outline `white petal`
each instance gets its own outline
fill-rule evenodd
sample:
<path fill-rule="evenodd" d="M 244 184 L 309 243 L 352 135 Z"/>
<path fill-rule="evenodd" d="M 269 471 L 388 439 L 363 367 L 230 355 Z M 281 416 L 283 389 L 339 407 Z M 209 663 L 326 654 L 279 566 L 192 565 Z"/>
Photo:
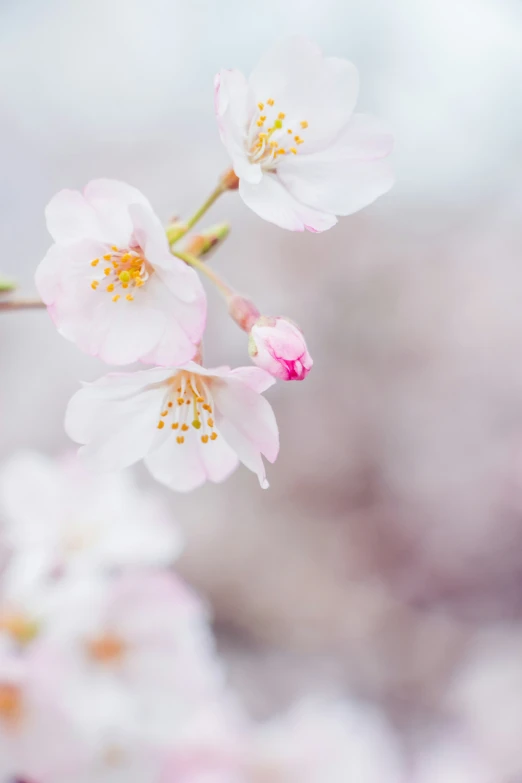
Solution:
<path fill-rule="evenodd" d="M 203 484 L 207 478 L 204 464 L 200 454 L 200 444 L 192 432 L 187 433 L 183 444 L 177 444 L 175 432 L 170 432 L 167 437 L 163 438 L 161 445 L 153 450 L 147 457 L 145 462 L 150 472 L 156 480 L 175 491 L 182 492 L 188 492 Z"/>
<path fill-rule="evenodd" d="M 268 488 L 269 484 L 266 478 L 266 473 L 261 455 L 259 451 L 241 431 L 230 421 L 216 413 L 216 418 L 221 436 L 224 437 L 239 459 L 246 467 L 257 475 L 259 480 L 260 486 L 264 489 Z"/>
<path fill-rule="evenodd" d="M 262 486 L 266 480 L 261 455 L 265 455 L 273 463 L 277 457 L 279 446 L 278 428 L 271 406 L 263 397 L 237 378 L 229 378 L 228 381 L 216 380 L 212 386 L 218 428 L 244 464 L 258 474 Z"/>
<path fill-rule="evenodd" d="M 244 181 L 240 181 L 239 192 L 244 202 L 257 214 L 264 219 L 281 227 L 294 231 L 302 231 L 306 229 L 316 233 L 329 229 L 338 222 L 334 216 L 316 210 L 301 203 L 291 195 L 275 174 L 265 174 L 261 182 L 257 186 Z"/>
<path fill-rule="evenodd" d="M 260 368 L 256 367 L 240 367 L 230 371 L 230 376 L 237 378 L 256 392 L 261 393 L 265 391 L 277 382 L 276 380 L 271 374 Z"/>
<path fill-rule="evenodd" d="M 149 202 L 139 190 L 122 182 L 108 179 L 100 179 L 89 182 L 84 190 L 84 194 L 87 201 L 94 209 L 103 228 L 104 235 L 109 243 L 121 246 L 127 246 L 132 236 L 133 227 L 129 212 L 130 204 L 140 204 L 152 212 L 152 208 Z"/>
<path fill-rule="evenodd" d="M 191 267 L 171 253 L 169 247 L 165 231 L 155 215 L 140 205 L 134 205 L 128 208 L 133 222 L 134 232 L 146 254 L 147 259 L 157 271 L 159 277 L 163 282 L 177 298 L 188 303 L 198 301 L 204 297 L 204 290 L 198 275 Z"/>
<path fill-rule="evenodd" d="M 119 400 L 111 399 L 110 388 L 103 388 L 92 385 L 82 389 L 73 396 L 67 408 L 65 420 L 65 429 L 73 440 L 86 445 L 79 451 L 88 467 L 102 471 L 119 470 L 136 462 L 147 453 L 156 435 L 159 416 L 165 393 L 163 387 L 148 389 Z"/>
<path fill-rule="evenodd" d="M 249 91 L 248 84 L 243 74 L 237 70 L 228 70 L 222 69 L 215 79 L 215 108 L 221 139 L 234 161 L 244 158 L 246 161 L 245 142 L 250 113 L 249 104 Z"/>
<path fill-rule="evenodd" d="M 225 382 L 215 381 L 212 386 L 214 402 L 221 415 L 236 426 L 270 462 L 274 462 L 277 457 L 279 449 L 279 440 L 277 423 L 272 408 L 265 398 L 247 386 L 238 379 L 230 378 Z"/>
<path fill-rule="evenodd" d="M 60 289 L 60 279 L 63 266 L 66 262 L 68 257 L 67 252 L 67 248 L 62 245 L 53 244 L 50 248 L 45 256 L 38 266 L 35 273 L 35 283 L 39 294 L 45 304 L 50 305 L 56 298 Z"/>
<path fill-rule="evenodd" d="M 197 350 L 197 346 L 202 337 L 206 321 L 206 297 L 202 288 L 199 300 L 188 303 L 177 298 L 171 290 L 159 280 L 159 272 L 148 281 L 146 294 L 150 303 L 162 311 L 164 318 L 164 324 L 162 332 L 152 348 L 141 356 L 141 360 L 146 363 L 168 366 L 178 366 L 192 359 Z"/>
<path fill-rule="evenodd" d="M 161 310 L 134 302 L 129 302 L 122 300 L 116 304 L 109 300 L 107 305 L 104 309 L 104 317 L 100 315 L 98 319 L 99 325 L 99 338 L 95 350 L 92 350 L 95 344 L 91 343 L 91 351 L 107 364 L 122 365 L 133 363 L 148 353 L 157 345 L 165 330 L 166 324 L 166 316 Z"/>
<path fill-rule="evenodd" d="M 285 158 L 278 167 L 278 176 L 294 197 L 316 209 L 339 215 L 351 214 L 366 206 L 391 188 L 394 180 L 390 164 L 385 158 L 390 153 L 393 141 L 390 133 L 377 119 L 363 115 L 354 116 L 334 145 L 323 151 L 311 155 L 301 154 Z"/>
<path fill-rule="evenodd" d="M 95 211 L 79 191 L 64 189 L 54 196 L 46 207 L 45 212 L 47 227 L 55 242 L 66 244 L 86 239 L 103 240 L 102 230 Z"/>
<path fill-rule="evenodd" d="M 103 395 L 107 399 L 117 400 L 126 398 L 129 394 L 141 392 L 146 388 L 155 385 L 161 384 L 174 374 L 175 370 L 159 367 L 155 368 L 126 373 L 110 373 L 104 376 L 93 383 L 84 385 L 90 388 L 95 388 L 100 390 L 100 396 Z"/>
<path fill-rule="evenodd" d="M 303 148 L 309 150 L 322 148 L 335 137 L 346 123 L 354 109 L 358 93 L 358 73 L 354 65 L 348 61 L 337 58 L 324 58 L 316 44 L 303 37 L 293 37 L 277 44 L 264 55 L 249 80 L 256 101 L 266 103 L 270 98 L 274 100 L 274 110 L 276 114 L 282 111 L 285 115 L 285 126 L 300 132 L 299 122 L 306 120 L 309 127 L 301 134 L 305 142 Z"/>

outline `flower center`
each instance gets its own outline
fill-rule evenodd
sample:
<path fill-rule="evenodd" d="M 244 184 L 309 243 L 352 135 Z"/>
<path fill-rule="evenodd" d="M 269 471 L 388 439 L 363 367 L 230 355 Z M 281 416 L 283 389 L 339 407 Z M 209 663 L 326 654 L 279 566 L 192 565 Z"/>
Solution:
<path fill-rule="evenodd" d="M 12 727 L 19 723 L 22 715 L 22 696 L 21 689 L 17 686 L 10 683 L 4 683 L 0 682 L 0 720 L 9 726 Z"/>
<path fill-rule="evenodd" d="M 117 663 L 121 661 L 126 650 L 126 644 L 116 635 L 109 632 L 88 641 L 87 646 L 87 650 L 90 658 L 99 663 L 106 664 Z"/>
<path fill-rule="evenodd" d="M 168 380 L 169 389 L 164 400 L 163 410 L 157 426 L 160 430 L 166 425 L 176 432 L 176 442 L 181 445 L 185 442 L 185 434 L 193 428 L 200 433 L 200 441 L 205 444 L 216 440 L 218 436 L 214 429 L 213 410 L 213 402 L 208 383 L 202 377 L 192 373 L 183 371 Z"/>
<path fill-rule="evenodd" d="M 136 290 L 144 285 L 153 271 L 152 267 L 142 254 L 140 248 L 121 249 L 114 245 L 102 258 L 95 258 L 90 263 L 93 268 L 103 265 L 103 275 L 94 278 L 91 282 L 91 288 L 95 291 L 101 286 L 111 297 L 113 302 L 117 302 L 124 296 L 127 301 L 133 301 Z"/>
<path fill-rule="evenodd" d="M 304 120 L 290 123 L 287 119 L 285 113 L 274 108 L 275 102 L 271 97 L 264 103 L 260 102 L 257 106 L 258 112 L 253 117 L 247 139 L 247 151 L 250 163 L 259 164 L 265 170 L 274 170 L 280 157 L 290 154 L 297 155 L 300 147 L 305 141 L 298 133 L 308 129 L 308 122 Z"/>
<path fill-rule="evenodd" d="M 0 631 L 9 634 L 15 642 L 20 645 L 24 645 L 30 642 L 37 636 L 39 628 L 37 623 L 21 614 L 13 612 L 0 612 Z"/>

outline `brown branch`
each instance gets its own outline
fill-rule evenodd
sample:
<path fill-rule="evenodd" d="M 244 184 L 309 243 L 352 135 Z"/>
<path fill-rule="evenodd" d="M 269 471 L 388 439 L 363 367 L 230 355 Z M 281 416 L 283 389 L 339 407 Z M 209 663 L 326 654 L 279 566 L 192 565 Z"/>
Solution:
<path fill-rule="evenodd" d="M 30 309 L 39 309 L 47 307 L 40 299 L 12 299 L 12 300 L 2 301 L 0 299 L 0 311 L 8 311 Z"/>

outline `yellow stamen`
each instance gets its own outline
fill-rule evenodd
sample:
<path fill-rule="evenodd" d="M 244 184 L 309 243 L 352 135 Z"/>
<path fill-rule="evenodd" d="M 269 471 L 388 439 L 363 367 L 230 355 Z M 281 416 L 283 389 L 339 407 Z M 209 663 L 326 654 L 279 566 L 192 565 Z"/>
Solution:
<path fill-rule="evenodd" d="M 274 104 L 274 99 L 270 98 L 267 100 L 267 104 L 271 106 L 275 105 Z"/>
<path fill-rule="evenodd" d="M 258 107 L 261 112 L 264 108 L 264 103 L 260 103 L 262 102 L 258 103 Z"/>
<path fill-rule="evenodd" d="M 17 686 L 10 683 L 0 683 L 0 719 L 3 719 L 9 726 L 16 726 L 19 722 L 22 716 L 22 698 L 20 690 Z"/>
<path fill-rule="evenodd" d="M 168 407 L 171 408 L 173 405 L 172 401 L 169 401 L 168 403 Z"/>
<path fill-rule="evenodd" d="M 91 266 L 95 267 L 96 266 L 98 265 L 99 261 L 99 259 L 97 258 L 92 261 L 91 262 Z"/>
<path fill-rule="evenodd" d="M 292 129 L 288 128 L 290 129 L 287 129 L 287 133 L 291 135 L 293 133 Z"/>
<path fill-rule="evenodd" d="M 115 302 L 116 302 L 120 299 L 120 295 L 118 294 L 116 294 L 116 295 L 112 297 L 112 301 Z"/>
<path fill-rule="evenodd" d="M 87 647 L 89 653 L 92 658 L 100 663 L 112 663 L 120 661 L 125 651 L 125 644 L 116 636 L 108 633 L 88 642 Z"/>
<path fill-rule="evenodd" d="M 258 127 L 262 127 L 264 124 L 264 122 L 259 119 L 256 124 L 257 124 Z"/>
<path fill-rule="evenodd" d="M 104 269 L 104 273 L 107 277 L 112 271 L 113 270 L 109 267 Z"/>
<path fill-rule="evenodd" d="M 99 284 L 99 281 L 95 280 L 91 282 L 91 288 L 95 291 Z"/>
<path fill-rule="evenodd" d="M 218 435 L 215 431 L 211 433 L 210 439 L 212 440 L 216 440 L 218 436 Z"/>
<path fill-rule="evenodd" d="M 300 124 L 301 128 L 305 129 L 308 128 L 308 123 L 305 119 L 304 121 L 301 121 Z"/>
<path fill-rule="evenodd" d="M 212 428 L 214 426 L 214 422 L 212 418 L 210 416 L 207 421 L 208 425 Z"/>
<path fill-rule="evenodd" d="M 161 416 L 164 417 L 168 415 L 168 410 L 166 410 L 160 413 Z"/>
<path fill-rule="evenodd" d="M 181 426 L 181 430 L 183 431 L 187 431 L 189 428 L 187 424 L 185 423 Z"/>
<path fill-rule="evenodd" d="M 201 436 L 201 441 L 204 443 L 208 443 L 209 437 L 207 434 Z"/>
<path fill-rule="evenodd" d="M 184 442 L 184 436 L 177 436 L 176 440 L 178 444 L 183 444 Z"/>
<path fill-rule="evenodd" d="M 111 282 L 106 288 L 106 291 L 110 293 L 110 292 L 114 291 L 114 286 Z"/>
<path fill-rule="evenodd" d="M 158 430 L 159 429 L 162 429 L 164 426 L 164 421 L 162 420 L 160 420 L 157 425 Z"/>
<path fill-rule="evenodd" d="M 133 301 L 134 299 L 133 295 L 129 293 L 129 294 L 126 295 L 126 300 L 129 301 Z"/>
<path fill-rule="evenodd" d="M 171 428 L 174 430 L 178 429 L 179 425 L 176 421 L 175 423 L 172 423 Z"/>
<path fill-rule="evenodd" d="M 289 151 L 294 154 L 297 154 L 297 149 L 295 148 L 290 148 L 290 150 Z"/>
<path fill-rule="evenodd" d="M 284 112 L 280 112 L 278 115 L 278 119 L 283 120 L 284 120 L 286 115 L 285 114 Z"/>
<path fill-rule="evenodd" d="M 212 412 L 211 406 L 207 403 L 206 403 L 202 405 L 203 409 L 210 413 Z"/>
<path fill-rule="evenodd" d="M 111 260 L 112 257 L 111 254 L 107 254 L 103 256 L 104 260 L 108 260 L 107 261 Z"/>
<path fill-rule="evenodd" d="M 127 289 L 128 287 L 128 283 L 122 283 L 122 287 L 123 289 Z"/>

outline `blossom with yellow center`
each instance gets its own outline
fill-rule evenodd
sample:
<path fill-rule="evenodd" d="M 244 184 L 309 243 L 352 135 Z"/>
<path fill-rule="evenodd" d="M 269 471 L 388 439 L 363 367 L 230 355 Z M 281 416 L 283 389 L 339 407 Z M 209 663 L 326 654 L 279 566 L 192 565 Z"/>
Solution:
<path fill-rule="evenodd" d="M 239 181 L 239 194 L 248 206 L 264 219 L 291 230 L 319 232 L 332 227 L 337 221 L 336 216 L 352 214 L 372 202 L 391 187 L 393 178 L 387 158 L 392 148 L 392 138 L 386 128 L 374 118 L 354 112 L 358 89 L 358 72 L 350 62 L 337 58 L 325 58 L 317 46 L 306 38 L 294 37 L 275 46 L 263 56 L 248 80 L 238 70 L 222 70 L 215 79 L 215 107 L 221 138 L 232 160 L 233 169 Z"/>
<path fill-rule="evenodd" d="M 111 364 L 122 365 L 140 360 L 152 364 L 177 364 L 193 359 L 204 331 L 206 316 L 206 297 L 197 273 L 171 254 L 165 231 L 146 198 L 137 190 L 124 183 L 110 180 L 94 180 L 81 192 L 63 190 L 53 198 L 46 209 L 47 226 L 55 242 L 38 267 L 35 278 L 38 290 L 60 332 L 83 350 Z"/>
<path fill-rule="evenodd" d="M 67 410 L 65 426 L 71 438 L 81 444 L 80 455 L 87 465 L 98 470 L 115 471 L 143 459 L 154 478 L 178 491 L 188 491 L 209 480 L 220 483 L 236 468 L 239 461 L 258 475 L 261 486 L 268 487 L 262 455 L 272 462 L 276 459 L 279 447 L 278 430 L 272 409 L 261 393 L 274 384 L 274 378 L 259 367 L 248 367 L 231 370 L 227 367 L 208 370 L 191 361 L 177 369 L 159 368 L 128 374 L 110 375 L 93 384 L 86 385 L 72 397 Z"/>

